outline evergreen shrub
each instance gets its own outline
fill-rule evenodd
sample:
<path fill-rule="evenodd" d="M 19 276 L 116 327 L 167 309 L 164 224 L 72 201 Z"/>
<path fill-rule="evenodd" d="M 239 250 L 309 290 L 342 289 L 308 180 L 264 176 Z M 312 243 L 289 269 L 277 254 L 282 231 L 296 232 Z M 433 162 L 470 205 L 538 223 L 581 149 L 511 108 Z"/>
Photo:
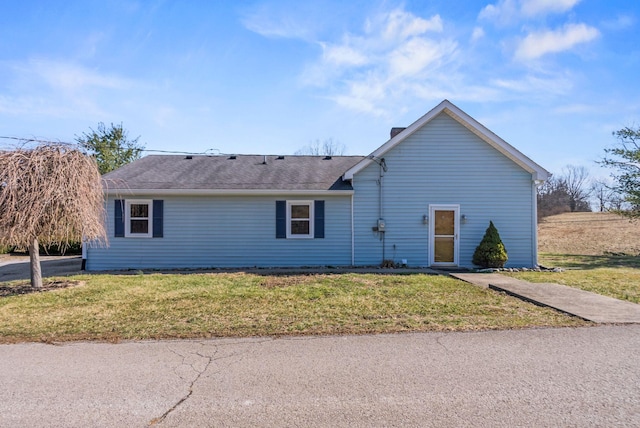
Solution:
<path fill-rule="evenodd" d="M 474 264 L 484 268 L 502 268 L 508 260 L 507 252 L 498 231 L 491 220 L 489 226 L 486 230 L 485 234 L 480 243 L 475 250 L 472 261 Z"/>

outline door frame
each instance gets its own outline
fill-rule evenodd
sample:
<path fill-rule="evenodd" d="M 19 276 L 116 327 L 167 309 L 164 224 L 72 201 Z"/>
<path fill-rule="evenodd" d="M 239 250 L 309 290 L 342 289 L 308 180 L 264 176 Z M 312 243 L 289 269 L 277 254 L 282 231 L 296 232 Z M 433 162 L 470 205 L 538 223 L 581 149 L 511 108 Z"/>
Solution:
<path fill-rule="evenodd" d="M 460 204 L 429 204 L 429 266 L 450 266 L 455 267 L 459 265 L 459 253 L 460 231 Z M 454 261 L 451 263 L 435 262 L 435 211 L 454 211 Z"/>

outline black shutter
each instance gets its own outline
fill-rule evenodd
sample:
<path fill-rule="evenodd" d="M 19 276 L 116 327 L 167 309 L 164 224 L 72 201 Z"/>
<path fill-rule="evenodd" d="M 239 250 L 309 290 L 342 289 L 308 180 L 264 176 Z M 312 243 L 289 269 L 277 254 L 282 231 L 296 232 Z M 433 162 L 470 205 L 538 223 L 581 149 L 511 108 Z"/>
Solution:
<path fill-rule="evenodd" d="M 114 207 L 114 237 L 124 237 L 125 233 L 125 229 L 124 218 L 123 214 L 125 201 L 123 200 L 115 200 Z"/>
<path fill-rule="evenodd" d="M 276 239 L 286 239 L 286 201 L 276 201 Z"/>
<path fill-rule="evenodd" d="M 153 215 L 152 236 L 155 238 L 163 237 L 163 200 L 153 200 Z"/>
<path fill-rule="evenodd" d="M 325 221 L 325 200 L 316 200 L 314 208 L 314 238 L 325 238 L 325 229 L 324 225 Z"/>

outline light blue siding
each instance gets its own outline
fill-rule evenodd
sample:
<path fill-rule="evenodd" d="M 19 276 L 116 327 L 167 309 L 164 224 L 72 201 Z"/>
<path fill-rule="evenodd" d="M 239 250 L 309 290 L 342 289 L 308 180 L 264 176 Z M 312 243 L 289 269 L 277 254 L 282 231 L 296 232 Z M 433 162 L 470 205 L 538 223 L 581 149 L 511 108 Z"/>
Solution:
<path fill-rule="evenodd" d="M 429 262 L 429 226 L 422 223 L 423 215 L 429 215 L 429 204 L 459 204 L 461 215 L 467 215 L 466 223 L 460 225 L 459 265 L 472 268 L 472 256 L 490 221 L 494 222 L 502 238 L 509 255 L 508 266 L 530 266 L 534 264 L 534 191 L 532 175 L 478 137 L 445 113 L 441 113 L 384 155 L 388 170 L 384 173 L 382 194 L 384 219 L 386 223 L 384 257 L 399 262 L 404 258 L 411 266 L 427 266 Z M 378 184 L 380 167 L 373 163 L 354 176 L 355 265 L 378 265 L 383 259 L 383 244 L 378 233 L 372 231 L 379 216 L 379 194 Z"/>
<path fill-rule="evenodd" d="M 304 196 L 288 197 L 262 196 L 211 196 L 193 197 L 136 195 L 135 199 L 164 199 L 164 238 L 114 238 L 113 196 L 107 202 L 109 248 L 89 248 L 87 256 L 87 270 L 160 268 L 261 267 L 328 265 L 351 265 L 351 196 Z M 275 239 L 275 200 L 325 200 L 325 239 Z"/>

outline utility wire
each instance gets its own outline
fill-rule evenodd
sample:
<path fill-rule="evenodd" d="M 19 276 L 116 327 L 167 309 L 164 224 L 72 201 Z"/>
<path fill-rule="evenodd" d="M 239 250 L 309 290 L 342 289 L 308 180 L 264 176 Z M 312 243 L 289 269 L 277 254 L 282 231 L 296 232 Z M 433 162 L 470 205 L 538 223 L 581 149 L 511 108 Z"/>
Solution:
<path fill-rule="evenodd" d="M 177 154 L 196 155 L 213 155 L 211 154 L 221 155 L 222 154 L 220 150 L 216 148 L 210 148 L 202 152 L 195 152 L 177 151 L 165 150 L 147 149 L 143 149 L 139 150 L 140 152 L 157 153 Z M 25 144 L 30 143 L 56 144 L 73 145 L 77 145 L 77 143 L 66 142 L 62 141 L 56 141 L 46 140 L 35 138 L 25 138 L 9 136 L 0 136 L 0 139 L 4 139 L 18 141 Z"/>

